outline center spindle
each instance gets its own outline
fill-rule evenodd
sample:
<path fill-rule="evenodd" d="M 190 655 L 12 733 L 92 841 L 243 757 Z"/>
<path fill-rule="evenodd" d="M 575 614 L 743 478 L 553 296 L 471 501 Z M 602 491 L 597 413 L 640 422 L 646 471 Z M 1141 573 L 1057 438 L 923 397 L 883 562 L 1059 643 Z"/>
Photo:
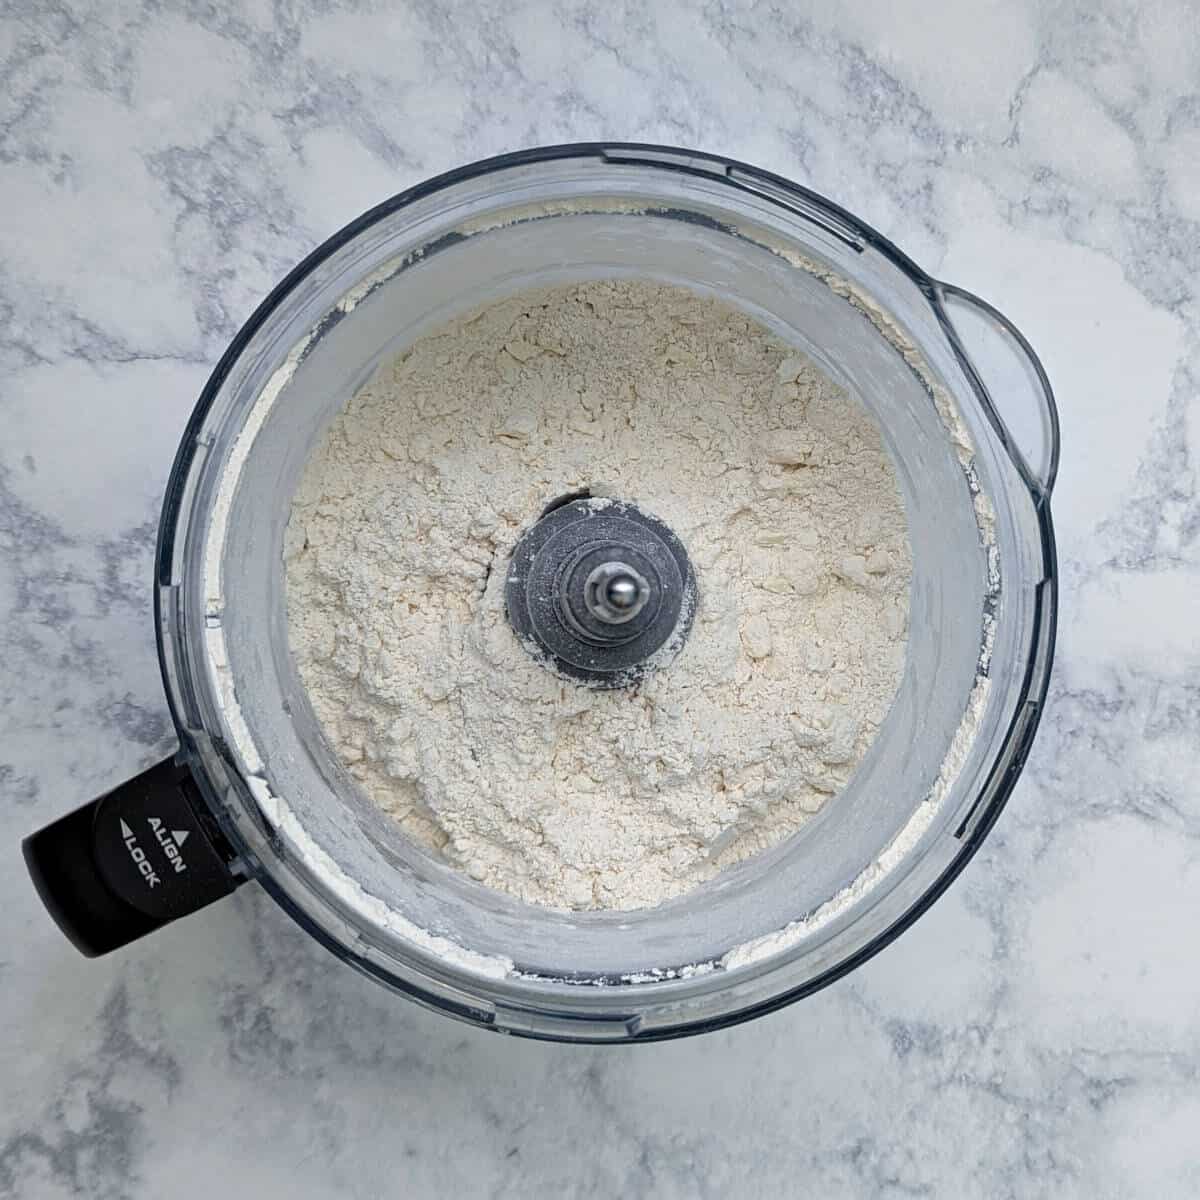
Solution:
<path fill-rule="evenodd" d="M 549 507 L 519 541 L 513 553 L 505 591 L 509 622 L 531 651 L 561 673 L 600 687 L 630 686 L 649 670 L 648 660 L 668 644 L 681 647 L 690 627 L 695 605 L 695 581 L 687 554 L 677 537 L 663 522 L 622 501 L 577 497 Z"/>

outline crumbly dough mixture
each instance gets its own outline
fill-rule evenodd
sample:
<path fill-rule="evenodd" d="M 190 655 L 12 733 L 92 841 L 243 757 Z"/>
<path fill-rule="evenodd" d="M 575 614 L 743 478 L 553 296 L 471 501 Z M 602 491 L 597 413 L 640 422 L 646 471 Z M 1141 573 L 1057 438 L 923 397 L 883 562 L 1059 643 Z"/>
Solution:
<path fill-rule="evenodd" d="M 645 280 L 606 280 L 517 294 L 440 327 L 387 364 L 349 401 L 310 460 L 293 504 L 285 545 L 290 642 L 299 672 L 329 743 L 365 791 L 412 838 L 480 881 L 524 900 L 553 907 L 626 909 L 657 905 L 793 833 L 849 780 L 888 711 L 903 671 L 911 564 L 903 509 L 891 463 L 872 418 L 814 364 L 746 314 L 713 299 Z M 696 621 L 680 656 L 631 690 L 598 691 L 556 677 L 522 648 L 504 617 L 504 584 L 509 553 L 522 530 L 559 495 L 583 491 L 630 500 L 669 523 L 688 549 L 700 588 Z"/>

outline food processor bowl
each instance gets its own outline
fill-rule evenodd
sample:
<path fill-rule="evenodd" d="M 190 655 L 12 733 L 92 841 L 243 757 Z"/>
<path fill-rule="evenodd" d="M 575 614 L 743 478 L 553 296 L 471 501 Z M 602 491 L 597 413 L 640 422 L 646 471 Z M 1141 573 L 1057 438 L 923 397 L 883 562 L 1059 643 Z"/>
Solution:
<path fill-rule="evenodd" d="M 494 1030 L 581 1042 L 647 1040 L 708 1030 L 770 1010 L 829 983 L 887 944 L 945 889 L 986 835 L 1016 781 L 1038 723 L 1051 665 L 1057 595 L 1049 497 L 1059 453 L 1052 392 L 1031 348 L 1007 320 L 968 293 L 930 278 L 876 231 L 812 192 L 753 167 L 703 153 L 626 143 L 532 149 L 462 168 L 420 185 L 371 210 L 321 246 L 276 288 L 236 337 L 203 392 L 179 449 L 165 499 L 156 567 L 156 620 L 164 680 L 181 745 L 174 762 L 28 839 L 25 854 L 51 911 L 85 952 L 103 951 L 255 877 L 302 926 L 347 962 L 418 1001 Z M 652 910 L 569 912 L 534 906 L 482 886 L 405 838 L 340 765 L 321 733 L 288 649 L 282 545 L 292 497 L 307 459 L 335 415 L 381 363 L 447 319 L 523 288 L 618 276 L 651 279 L 717 297 L 751 315 L 812 358 L 873 414 L 892 458 L 906 511 L 913 563 L 907 655 L 899 690 L 875 741 L 847 786 L 791 838 Z M 186 835 L 176 855 L 213 853 L 212 883 L 162 906 L 182 875 L 166 856 L 162 829 Z M 149 893 L 135 851 L 168 871 Z M 123 923 L 105 888 L 141 918 Z"/>

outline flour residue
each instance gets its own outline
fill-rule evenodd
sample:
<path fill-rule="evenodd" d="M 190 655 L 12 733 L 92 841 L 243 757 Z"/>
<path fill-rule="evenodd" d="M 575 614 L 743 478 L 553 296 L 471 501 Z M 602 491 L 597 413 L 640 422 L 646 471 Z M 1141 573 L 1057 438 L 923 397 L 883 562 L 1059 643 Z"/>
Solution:
<path fill-rule="evenodd" d="M 285 543 L 290 639 L 298 668 L 331 747 L 367 793 L 412 838 L 484 883 L 535 903 L 568 908 L 632 908 L 658 904 L 793 833 L 849 780 L 887 713 L 903 669 L 911 569 L 903 509 L 891 464 L 872 418 L 812 363 L 744 313 L 708 297 L 643 280 L 593 282 L 516 295 L 456 320 L 417 341 L 352 398 L 309 463 L 294 503 Z M 686 546 L 698 578 L 701 605 L 683 652 L 633 690 L 595 691 L 556 677 L 519 645 L 504 616 L 503 587 L 508 556 L 522 529 L 556 496 L 584 490 L 631 500 L 668 523 Z"/>

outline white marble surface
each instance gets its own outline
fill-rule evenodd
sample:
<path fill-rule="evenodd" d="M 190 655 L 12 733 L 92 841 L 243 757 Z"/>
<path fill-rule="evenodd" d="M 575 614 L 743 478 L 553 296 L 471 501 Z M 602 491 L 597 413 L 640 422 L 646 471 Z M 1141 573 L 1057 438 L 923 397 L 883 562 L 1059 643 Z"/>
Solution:
<path fill-rule="evenodd" d="M 420 1196 L 1192 1197 L 1200 1193 L 1200 641 L 1200 298 L 1200 43 L 1194 2 L 993 2 L 584 4 L 418 2 L 393 8 L 282 2 L 60 4 L 18 0 L 0 7 L 0 657 L 0 1195 L 17 1197 Z M 55 933 L 19 865 L 19 837 L 170 751 L 173 741 L 154 657 L 149 588 L 153 536 L 165 474 L 189 409 L 224 344 L 271 284 L 314 244 L 381 196 L 457 163 L 521 145 L 603 137 L 664 141 L 729 153 L 805 181 L 867 218 L 932 270 L 991 299 L 1025 329 L 1043 356 L 1062 405 L 1065 453 L 1055 502 L 1063 576 L 1061 648 L 1046 721 L 1025 776 L 987 847 L 930 916 L 855 976 L 780 1014 L 703 1040 L 622 1050 L 549 1046 L 495 1037 L 419 1011 L 336 964 L 253 888 L 122 953 L 88 964 Z"/>

